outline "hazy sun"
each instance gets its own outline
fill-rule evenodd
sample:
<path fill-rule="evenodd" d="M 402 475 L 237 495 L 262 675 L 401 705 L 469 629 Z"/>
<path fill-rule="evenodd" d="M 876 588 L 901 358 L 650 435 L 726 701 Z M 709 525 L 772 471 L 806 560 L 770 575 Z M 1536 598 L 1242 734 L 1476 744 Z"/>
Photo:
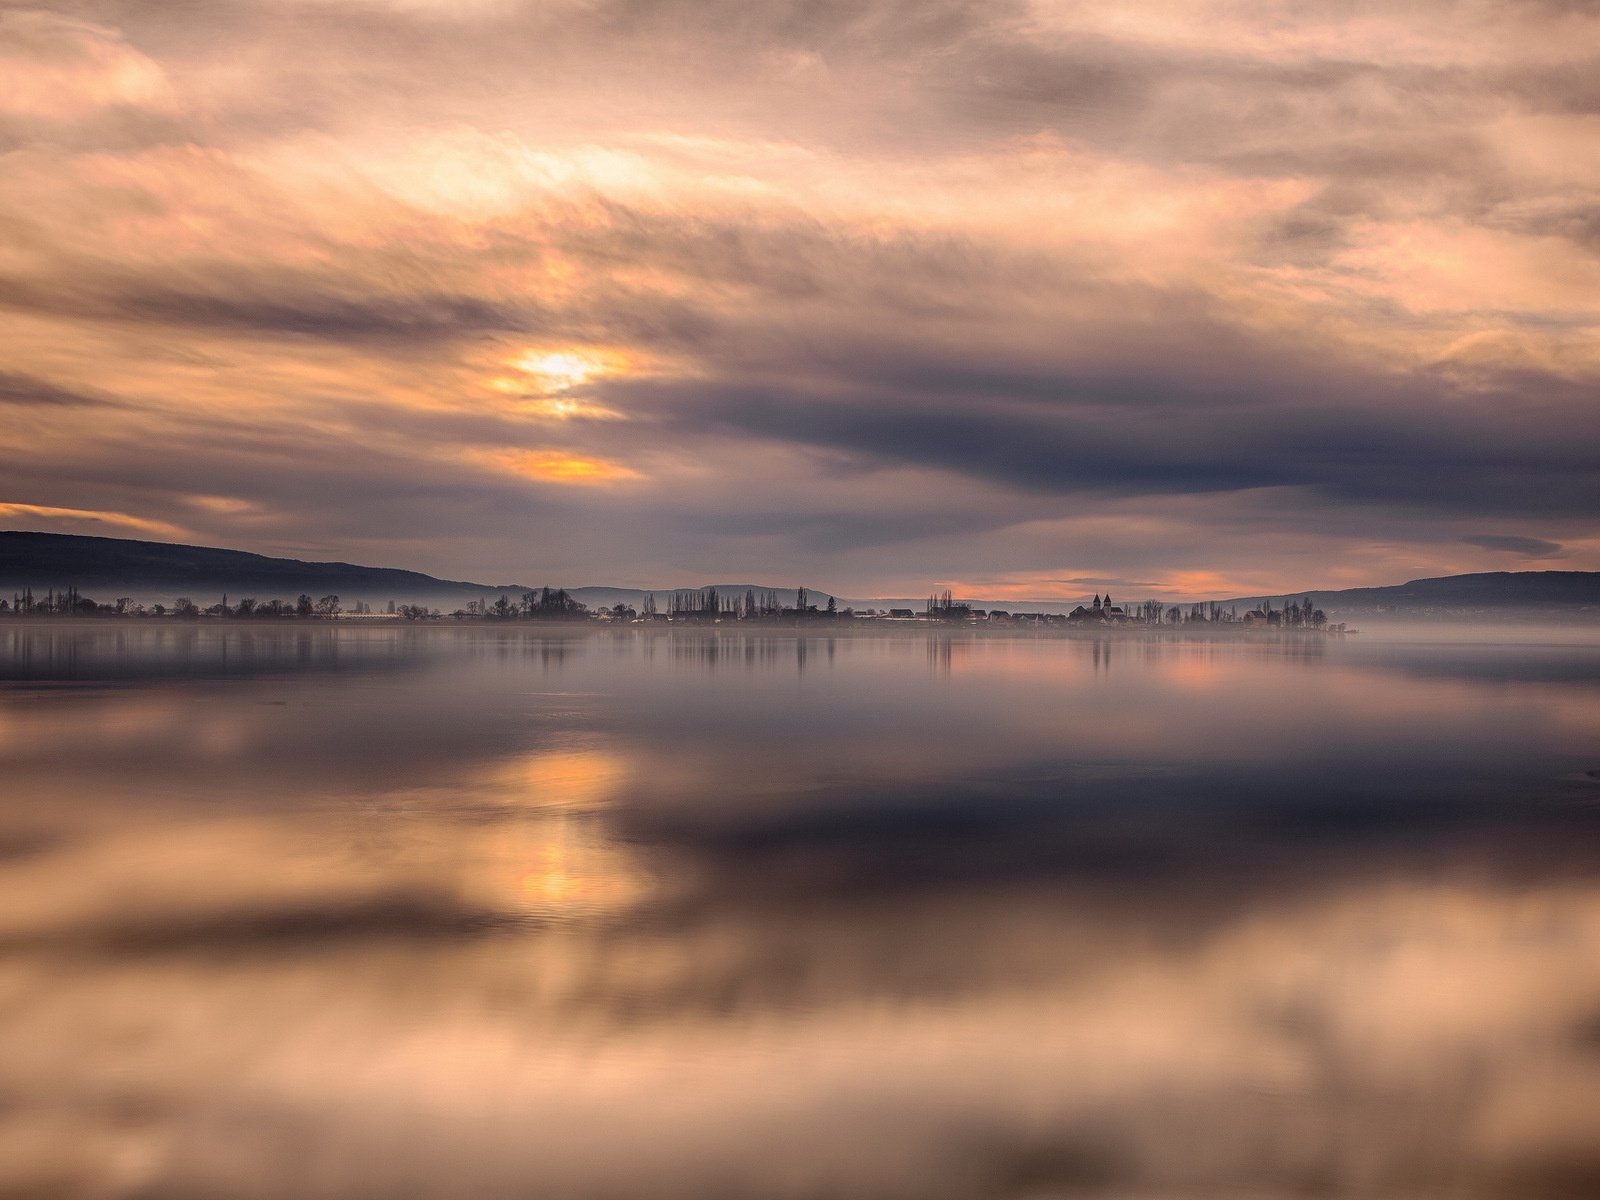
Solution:
<path fill-rule="evenodd" d="M 617 353 L 589 350 L 528 350 L 511 361 L 509 365 L 533 379 L 539 387 L 546 391 L 564 391 L 584 384 L 597 377 L 618 372 L 625 364 Z"/>

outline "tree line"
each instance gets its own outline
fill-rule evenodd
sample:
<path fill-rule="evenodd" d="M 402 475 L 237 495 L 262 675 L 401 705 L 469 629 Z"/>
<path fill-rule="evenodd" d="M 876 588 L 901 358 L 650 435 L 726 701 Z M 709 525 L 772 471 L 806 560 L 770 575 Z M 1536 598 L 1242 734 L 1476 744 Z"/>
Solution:
<path fill-rule="evenodd" d="M 489 620 L 572 620 L 712 622 L 821 620 L 880 616 L 876 610 L 841 609 L 835 597 L 825 594 L 819 604 L 806 588 L 798 588 L 792 605 L 777 591 L 724 592 L 714 587 L 669 592 L 665 614 L 659 610 L 655 593 L 648 593 L 639 608 L 623 603 L 591 610 L 565 589 L 546 587 L 493 599 L 474 599 L 450 613 L 420 605 L 388 603 L 385 614 L 410 622 L 447 618 Z M 1270 601 L 1241 614 L 1237 606 L 1206 602 L 1171 607 L 1155 599 L 1125 609 L 1113 605 L 1109 594 L 1066 614 L 1053 614 L 979 610 L 946 591 L 928 596 L 922 618 L 948 622 L 1036 622 L 1053 624 L 1128 623 L 1148 626 L 1211 624 L 1321 629 L 1327 627 L 1327 615 L 1307 597 L 1276 610 Z M 172 603 L 139 604 L 127 596 L 100 603 L 70 587 L 38 596 L 29 588 L 0 601 L 0 615 L 176 618 L 331 619 L 343 614 L 372 615 L 369 604 L 357 600 L 346 610 L 338 594 L 267 600 L 245 597 L 230 604 L 228 598 L 204 608 L 185 596 Z M 910 610 L 893 609 L 882 615 L 904 618 L 915 616 Z"/>
<path fill-rule="evenodd" d="M 99 602 L 80 593 L 75 586 L 59 590 L 51 589 L 41 598 L 29 588 L 13 595 L 10 601 L 0 598 L 0 614 L 31 616 L 169 617 L 195 620 L 203 616 L 235 618 L 332 618 L 345 611 L 337 594 L 330 594 L 314 600 L 309 594 L 301 594 L 294 601 L 279 599 L 263 601 L 248 596 L 231 605 L 225 595 L 219 603 L 203 608 L 189 597 L 179 597 L 169 606 L 163 603 L 143 604 L 123 596 L 109 602 Z M 365 604 L 359 603 L 353 611 L 370 611 Z"/>

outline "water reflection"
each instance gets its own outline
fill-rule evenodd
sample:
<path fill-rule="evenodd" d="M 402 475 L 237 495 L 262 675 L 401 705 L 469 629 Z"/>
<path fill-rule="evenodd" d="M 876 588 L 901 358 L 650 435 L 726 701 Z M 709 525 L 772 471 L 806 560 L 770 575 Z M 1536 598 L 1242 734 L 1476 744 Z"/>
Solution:
<path fill-rule="evenodd" d="M 1600 778 L 1600 650 L 1591 645 L 1129 642 L 940 635 L 861 638 L 617 631 L 549 636 L 493 629 L 256 631 L 0 626 L 0 1181 L 18 1195 L 476 1197 L 1590 1196 L 1600 1190 Z"/>

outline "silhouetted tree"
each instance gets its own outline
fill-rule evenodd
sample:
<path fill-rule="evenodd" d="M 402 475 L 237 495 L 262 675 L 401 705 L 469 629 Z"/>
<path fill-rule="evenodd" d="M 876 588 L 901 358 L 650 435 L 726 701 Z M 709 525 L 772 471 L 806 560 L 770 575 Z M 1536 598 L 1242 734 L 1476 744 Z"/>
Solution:
<path fill-rule="evenodd" d="M 955 602 L 951 591 L 945 590 L 944 592 L 929 596 L 926 606 L 927 615 L 946 620 L 964 620 L 973 613 L 970 604 Z"/>
<path fill-rule="evenodd" d="M 536 596 L 530 592 L 531 601 L 528 611 L 528 616 L 536 618 L 552 618 L 580 616 L 586 611 L 585 606 L 574 598 L 564 589 L 553 590 L 544 586 Z"/>

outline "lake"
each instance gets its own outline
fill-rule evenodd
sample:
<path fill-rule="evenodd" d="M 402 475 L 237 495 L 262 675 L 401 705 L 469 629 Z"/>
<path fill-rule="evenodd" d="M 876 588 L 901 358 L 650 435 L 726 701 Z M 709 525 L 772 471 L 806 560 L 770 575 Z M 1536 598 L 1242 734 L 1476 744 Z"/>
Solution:
<path fill-rule="evenodd" d="M 950 1200 L 1060 1196 L 1573 1198 L 1600 1196 L 1600 642 L 1592 636 L 1173 640 L 922 633 L 832 637 L 783 631 L 0 622 L 0 1193 L 7 1196 Z"/>

